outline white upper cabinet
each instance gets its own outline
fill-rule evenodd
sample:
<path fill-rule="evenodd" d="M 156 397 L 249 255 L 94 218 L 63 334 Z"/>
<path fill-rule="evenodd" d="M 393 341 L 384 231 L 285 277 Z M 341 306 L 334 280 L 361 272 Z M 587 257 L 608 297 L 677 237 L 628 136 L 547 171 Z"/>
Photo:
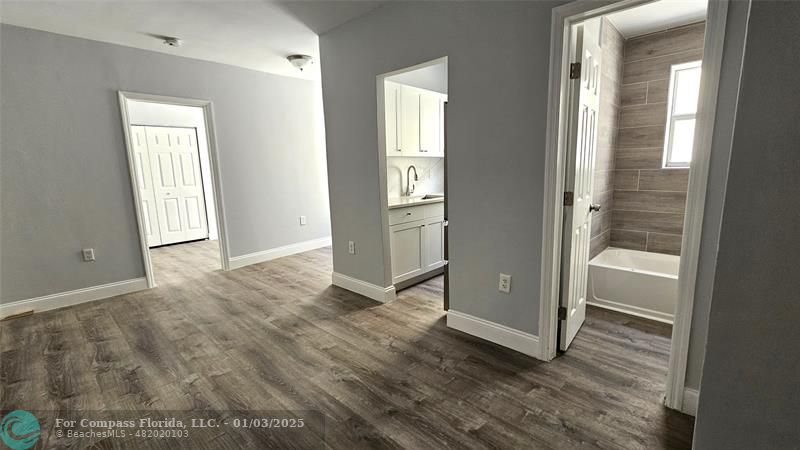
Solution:
<path fill-rule="evenodd" d="M 418 89 L 407 86 L 401 86 L 400 122 L 402 149 L 402 156 L 416 156 L 419 154 L 420 134 L 420 93 Z"/>
<path fill-rule="evenodd" d="M 442 130 L 442 117 L 440 117 L 440 107 L 441 100 L 439 95 L 425 92 L 420 93 L 419 122 L 419 153 L 427 155 L 434 155 L 442 153 L 440 150 L 440 141 L 439 137 Z"/>
<path fill-rule="evenodd" d="M 386 143 L 387 155 L 399 155 L 401 151 L 400 120 L 400 85 L 387 81 L 385 84 L 385 97 Z"/>
<path fill-rule="evenodd" d="M 390 156 L 422 156 L 443 157 L 444 124 L 443 107 L 447 97 L 444 94 L 385 81 L 386 153 Z"/>

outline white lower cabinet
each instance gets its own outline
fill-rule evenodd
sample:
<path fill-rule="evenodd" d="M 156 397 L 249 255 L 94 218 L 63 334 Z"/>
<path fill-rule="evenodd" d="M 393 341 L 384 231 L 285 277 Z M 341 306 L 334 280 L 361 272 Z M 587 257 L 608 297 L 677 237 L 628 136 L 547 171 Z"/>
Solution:
<path fill-rule="evenodd" d="M 396 283 L 411 279 L 430 271 L 440 268 L 444 265 L 444 221 L 441 204 L 434 204 L 391 210 L 390 218 L 390 235 L 393 282 Z"/>

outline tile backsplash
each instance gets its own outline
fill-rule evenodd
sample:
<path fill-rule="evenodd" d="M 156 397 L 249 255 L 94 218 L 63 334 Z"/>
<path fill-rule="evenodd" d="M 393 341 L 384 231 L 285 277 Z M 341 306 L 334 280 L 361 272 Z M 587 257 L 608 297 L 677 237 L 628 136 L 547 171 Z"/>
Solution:
<path fill-rule="evenodd" d="M 411 195 L 422 195 L 430 193 L 442 193 L 444 190 L 444 158 L 418 157 L 387 157 L 387 182 L 388 198 L 397 198 L 405 195 L 407 183 L 406 176 L 409 165 L 415 165 L 419 180 L 411 183 L 415 185 L 415 192 Z M 411 176 L 413 180 L 413 170 Z"/>

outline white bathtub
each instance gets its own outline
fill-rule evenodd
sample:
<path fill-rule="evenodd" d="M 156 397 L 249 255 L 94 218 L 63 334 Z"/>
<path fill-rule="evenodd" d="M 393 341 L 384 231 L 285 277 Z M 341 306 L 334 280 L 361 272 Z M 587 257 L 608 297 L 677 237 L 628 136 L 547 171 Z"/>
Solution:
<path fill-rule="evenodd" d="M 677 298 L 677 291 L 679 260 L 677 256 L 608 247 L 589 262 L 588 304 L 672 324 Z"/>

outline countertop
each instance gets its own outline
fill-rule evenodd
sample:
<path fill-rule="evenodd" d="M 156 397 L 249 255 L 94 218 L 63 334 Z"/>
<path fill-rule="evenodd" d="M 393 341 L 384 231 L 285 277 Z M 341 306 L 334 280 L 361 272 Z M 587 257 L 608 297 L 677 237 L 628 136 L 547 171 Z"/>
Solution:
<path fill-rule="evenodd" d="M 419 195 L 421 196 L 416 196 L 393 198 L 388 199 L 388 208 L 392 209 L 419 205 L 444 202 L 444 197 L 433 198 L 429 199 L 423 199 L 424 195 Z"/>

